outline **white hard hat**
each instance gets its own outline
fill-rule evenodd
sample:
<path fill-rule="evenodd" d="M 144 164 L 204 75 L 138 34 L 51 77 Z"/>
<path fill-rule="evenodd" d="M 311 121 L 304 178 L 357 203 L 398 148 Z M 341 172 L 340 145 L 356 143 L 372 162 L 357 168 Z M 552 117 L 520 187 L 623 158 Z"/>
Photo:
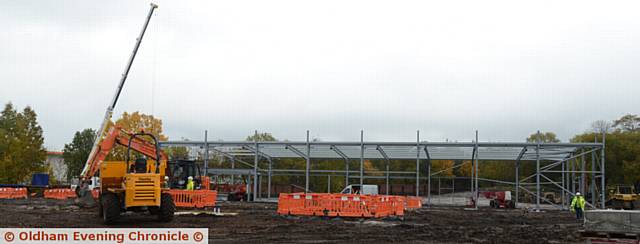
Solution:
<path fill-rule="evenodd" d="M 194 177 L 190 176 L 189 175 L 188 180 L 193 180 L 193 178 Z"/>
<path fill-rule="evenodd" d="M 580 196 L 582 194 L 580 192 L 576 192 L 576 194 L 574 195 Z"/>

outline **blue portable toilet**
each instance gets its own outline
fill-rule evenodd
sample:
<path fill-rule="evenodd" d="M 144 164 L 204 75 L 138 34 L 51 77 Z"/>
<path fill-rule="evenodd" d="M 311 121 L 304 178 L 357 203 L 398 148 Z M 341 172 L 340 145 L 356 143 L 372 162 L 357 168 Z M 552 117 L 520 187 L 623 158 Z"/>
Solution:
<path fill-rule="evenodd" d="M 34 173 L 32 176 L 31 186 L 48 186 L 49 184 L 49 175 L 45 173 Z"/>

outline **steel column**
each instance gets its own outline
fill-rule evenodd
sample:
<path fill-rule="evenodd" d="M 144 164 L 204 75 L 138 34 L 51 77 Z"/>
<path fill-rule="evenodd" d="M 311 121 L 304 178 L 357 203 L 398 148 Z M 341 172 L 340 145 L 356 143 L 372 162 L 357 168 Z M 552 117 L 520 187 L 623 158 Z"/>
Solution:
<path fill-rule="evenodd" d="M 582 194 L 586 194 L 586 173 L 584 172 L 586 167 L 586 166 L 585 155 L 581 156 L 581 169 L 580 169 L 582 172 L 580 178 L 580 191 Z"/>
<path fill-rule="evenodd" d="M 602 139 L 601 160 L 601 208 L 604 209 L 605 207 L 605 194 L 606 190 L 605 185 L 605 154 L 606 134 L 606 130 L 603 130 L 602 135 Z"/>
<path fill-rule="evenodd" d="M 270 159 L 268 159 L 268 164 L 269 162 L 268 169 L 268 189 L 267 198 L 271 198 L 272 186 L 272 160 Z"/>
<path fill-rule="evenodd" d="M 419 179 L 420 173 L 419 175 L 420 163 L 420 146 L 419 131 L 418 129 L 416 136 L 417 134 L 416 146 L 416 150 L 417 154 L 416 159 L 416 196 L 419 196 Z"/>
<path fill-rule="evenodd" d="M 361 144 L 360 160 L 360 182 L 361 188 L 364 184 L 364 151 L 365 149 L 363 137 L 363 130 L 361 130 L 361 135 L 360 139 Z"/>
<path fill-rule="evenodd" d="M 516 161 L 515 170 L 515 199 L 516 209 L 519 203 L 519 187 L 520 185 L 519 176 L 520 160 Z"/>
<path fill-rule="evenodd" d="M 258 196 L 258 178 L 257 180 L 258 174 L 257 176 L 259 157 L 259 151 L 258 136 L 257 129 L 254 134 L 254 144 L 256 152 L 255 151 L 254 158 L 254 163 L 253 182 L 253 201 L 256 201 Z"/>
<path fill-rule="evenodd" d="M 516 158 L 515 177 L 515 198 L 516 208 L 519 202 L 519 189 L 520 185 L 519 174 L 520 173 L 519 171 L 521 160 L 524 155 L 528 149 L 527 149 L 526 145 L 521 151 L 517 158 Z"/>
<path fill-rule="evenodd" d="M 209 131 L 205 130 L 204 139 L 204 169 L 205 175 L 206 173 L 208 168 L 209 151 L 208 142 L 208 132 Z"/>
<path fill-rule="evenodd" d="M 475 201 L 475 209 L 477 209 L 477 207 L 479 196 L 479 184 L 478 180 L 479 176 L 479 159 L 478 161 L 479 155 L 479 149 L 478 142 L 479 144 L 478 137 L 478 132 L 476 129 L 475 134 L 475 139 L 476 145 L 477 151 L 476 149 L 475 164 L 475 189 L 474 195 Z"/>
<path fill-rule="evenodd" d="M 537 131 L 536 148 L 536 210 L 539 211 L 540 209 L 540 151 L 540 131 Z"/>
<path fill-rule="evenodd" d="M 565 169 L 566 161 L 563 161 L 561 167 L 562 172 L 561 173 L 562 188 L 565 189 L 566 189 L 565 180 L 565 176 L 566 172 Z M 564 192 L 560 192 L 562 193 L 561 198 L 561 202 L 562 208 L 564 211 L 565 207 L 565 198 L 566 194 Z"/>
<path fill-rule="evenodd" d="M 431 174 L 432 164 L 430 154 L 428 150 L 428 145 L 427 147 L 425 144 L 424 149 L 426 156 L 428 165 L 427 180 L 428 187 L 427 196 L 427 201 L 428 205 L 431 205 L 431 193 L 430 195 L 431 187 L 431 180 L 432 172 Z M 439 183 L 440 185 L 440 180 Z"/>
<path fill-rule="evenodd" d="M 595 178 L 596 174 L 595 173 L 596 169 L 595 166 L 596 162 L 595 157 L 595 152 L 592 152 L 591 159 L 591 181 L 590 185 L 591 197 L 592 205 L 596 206 L 596 198 L 597 200 L 595 185 L 596 187 L 596 182 Z"/>
<path fill-rule="evenodd" d="M 235 169 L 235 156 L 231 156 L 231 168 L 234 169 Z M 235 184 L 235 175 L 232 174 L 231 177 L 231 183 L 234 184 Z"/>
<path fill-rule="evenodd" d="M 309 130 L 307 130 L 306 135 L 306 150 L 307 148 L 306 157 L 306 163 L 305 182 L 305 193 L 308 193 L 309 191 L 309 185 L 310 181 L 309 177 L 310 165 L 310 149 L 311 151 L 309 138 Z"/>

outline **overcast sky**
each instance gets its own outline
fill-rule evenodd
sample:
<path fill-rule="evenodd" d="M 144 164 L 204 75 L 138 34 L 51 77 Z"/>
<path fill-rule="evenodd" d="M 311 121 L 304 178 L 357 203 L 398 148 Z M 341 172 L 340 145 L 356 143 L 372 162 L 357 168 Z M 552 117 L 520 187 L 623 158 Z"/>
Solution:
<path fill-rule="evenodd" d="M 308 128 L 312 136 L 324 140 L 359 140 L 359 131 L 364 128 L 366 140 L 414 141 L 416 130 L 421 130 L 421 140 L 438 141 L 451 140 L 470 141 L 478 129 L 481 141 L 522 141 L 535 130 L 556 132 L 563 141 L 589 129 L 591 122 L 600 119 L 612 120 L 628 113 L 639 114 L 640 68 L 640 22 L 638 18 L 639 1 L 529 1 L 343 1 L 156 1 L 160 6 L 152 20 L 115 112 L 117 118 L 124 110 L 151 113 L 163 120 L 165 133 L 172 139 L 202 140 L 205 129 L 209 131 L 210 140 L 241 140 L 256 130 L 270 132 L 280 139 L 303 140 Z M 0 103 L 11 102 L 20 109 L 29 104 L 37 111 L 45 136 L 45 146 L 51 150 L 59 150 L 70 141 L 75 131 L 99 126 L 149 8 L 147 1 L 39 1 L 0 1 Z"/>

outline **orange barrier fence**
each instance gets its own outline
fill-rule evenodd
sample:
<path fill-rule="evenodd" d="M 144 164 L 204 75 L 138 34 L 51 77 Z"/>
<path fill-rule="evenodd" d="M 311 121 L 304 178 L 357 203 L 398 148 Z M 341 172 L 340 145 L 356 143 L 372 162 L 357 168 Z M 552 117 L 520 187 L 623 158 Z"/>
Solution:
<path fill-rule="evenodd" d="M 7 187 L 3 188 L 0 188 L 0 199 L 11 199 L 24 198 L 26 199 L 28 194 L 27 190 L 28 189 L 23 187 L 21 188 L 12 188 Z"/>
<path fill-rule="evenodd" d="M 195 208 L 214 207 L 215 205 L 217 195 L 217 191 L 205 190 L 190 190 L 172 189 L 167 192 L 172 196 L 175 206 L 180 207 Z"/>
<path fill-rule="evenodd" d="M 93 188 L 95 189 L 91 190 L 91 192 L 93 199 L 97 199 L 95 200 L 99 199 L 100 192 L 98 188 Z"/>
<path fill-rule="evenodd" d="M 53 199 L 63 200 L 72 198 L 76 198 L 77 196 L 74 190 L 66 188 L 60 188 L 58 189 L 48 189 L 44 191 L 44 198 Z"/>
<path fill-rule="evenodd" d="M 405 196 L 405 209 L 417 209 L 422 208 L 422 198 L 418 197 L 407 196 L 406 198 Z"/>
<path fill-rule="evenodd" d="M 349 217 L 371 217 L 404 216 L 404 205 L 402 200 L 395 196 L 375 195 L 339 194 L 313 193 L 293 193 L 291 194 L 281 193 L 279 197 L 278 208 L 278 213 L 285 215 L 325 216 L 336 217 L 336 216 Z"/>

